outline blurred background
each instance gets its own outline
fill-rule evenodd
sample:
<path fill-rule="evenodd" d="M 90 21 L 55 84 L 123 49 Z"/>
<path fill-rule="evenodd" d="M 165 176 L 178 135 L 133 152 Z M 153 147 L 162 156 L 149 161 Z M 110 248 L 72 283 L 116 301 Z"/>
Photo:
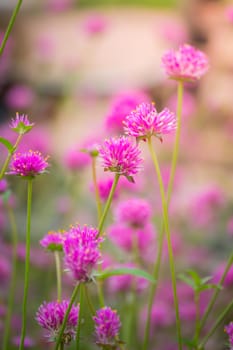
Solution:
<path fill-rule="evenodd" d="M 14 142 L 16 136 L 9 128 L 9 122 L 16 112 L 27 114 L 36 125 L 30 133 L 25 136 L 20 146 L 21 151 L 31 149 L 50 155 L 50 173 L 41 177 L 34 183 L 33 222 L 33 234 L 34 250 L 32 264 L 35 271 L 32 275 L 30 316 L 33 320 L 38 304 L 54 295 L 55 286 L 50 281 L 54 272 L 50 258 L 39 246 L 39 240 L 50 230 L 66 229 L 69 224 L 77 222 L 96 225 L 96 213 L 89 157 L 80 150 L 111 135 L 118 135 L 123 132 L 116 117 L 118 107 L 123 117 L 141 101 L 154 101 L 158 110 L 167 107 L 176 112 L 176 83 L 167 79 L 161 67 L 161 57 L 166 50 L 172 48 L 177 49 L 182 43 L 189 43 L 204 51 L 210 59 L 210 71 L 198 83 L 186 85 L 184 99 L 181 145 L 174 197 L 171 204 L 172 219 L 177 233 L 175 241 L 180 260 L 180 267 L 193 264 L 204 273 L 216 274 L 232 246 L 233 224 L 233 179 L 232 175 L 233 115 L 232 93 L 233 89 L 233 5 L 230 1 L 211 0 L 24 0 L 11 35 L 0 61 L 0 135 Z M 0 279 L 1 283 L 0 300 L 2 329 L 11 267 L 10 256 L 10 228 L 5 205 L 1 203 L 0 218 Z M 23 273 L 26 197 L 26 189 L 23 181 L 7 177 L 11 191 L 11 205 L 15 210 L 21 245 L 18 254 L 21 262 L 19 266 L 18 283 L 22 282 Z M 158 223 L 160 212 L 159 199 L 151 192 L 151 180 L 141 174 L 134 188 L 122 184 L 122 196 L 146 196 L 156 212 L 153 222 Z M 167 136 L 163 143 L 156 146 L 162 165 L 165 182 L 168 177 L 174 137 Z M 12 0 L 0 0 L 0 40 L 2 39 L 16 2 Z M 38 328 L 34 321 L 29 332 L 28 346 L 39 350 L 44 343 L 39 338 Z M 13 322 L 12 349 L 15 349 L 20 328 L 20 309 L 16 308 Z M 100 185 L 103 192 L 103 204 L 109 184 L 106 179 Z M 172 341 L 164 345 L 161 339 L 161 349 L 174 349 Z M 0 162 L 4 161 L 6 154 L 4 148 L 0 146 Z M 42 287 L 39 282 L 44 275 L 45 268 L 49 271 Z M 223 349 L 221 329 L 217 348 Z M 103 174 L 102 169 L 98 166 L 98 175 L 102 180 Z M 185 240 L 186 244 L 181 254 L 179 248 Z M 145 169 L 151 172 L 151 165 L 146 163 Z M 225 299 L 229 298 L 232 289 L 228 289 Z M 67 296 L 73 283 L 68 282 Z M 146 266 L 151 270 L 151 261 L 147 262 Z M 93 345 L 86 345 L 86 349 L 93 349 Z M 18 302 L 22 295 L 19 287 Z M 229 287 L 233 288 L 233 275 Z M 137 342 L 131 346 L 136 350 Z"/>

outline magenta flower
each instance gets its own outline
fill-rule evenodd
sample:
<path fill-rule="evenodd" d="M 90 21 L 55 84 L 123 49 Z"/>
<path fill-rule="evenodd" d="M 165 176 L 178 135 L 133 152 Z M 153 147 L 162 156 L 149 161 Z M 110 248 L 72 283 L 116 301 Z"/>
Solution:
<path fill-rule="evenodd" d="M 1 179 L 3 180 L 0 180 L 0 194 L 1 194 L 7 191 L 8 187 L 8 184 L 6 180 L 5 179 Z"/>
<path fill-rule="evenodd" d="M 104 307 L 101 309 L 97 310 L 96 314 L 93 318 L 95 325 L 96 343 L 102 347 L 107 346 L 112 347 L 115 349 L 119 332 L 121 325 L 120 319 L 118 315 L 116 310 L 113 310 L 109 307 Z"/>
<path fill-rule="evenodd" d="M 52 252 L 57 251 L 62 251 L 63 249 L 64 234 L 61 232 L 55 232 L 51 231 L 47 233 L 40 242 L 41 246 Z"/>
<path fill-rule="evenodd" d="M 195 81 L 201 78 L 207 71 L 209 67 L 208 60 L 207 56 L 201 51 L 187 44 L 181 45 L 178 51 L 170 50 L 166 52 L 162 58 L 162 65 L 165 70 L 166 74 L 171 78 L 177 80 L 191 81 Z"/>
<path fill-rule="evenodd" d="M 231 322 L 226 326 L 224 327 L 224 331 L 226 332 L 229 337 L 229 341 L 230 349 L 233 349 L 233 322 Z"/>
<path fill-rule="evenodd" d="M 118 133 L 122 133 L 123 129 L 123 122 L 125 118 L 132 110 L 136 108 L 136 106 L 144 102 L 149 102 L 149 97 L 144 92 L 136 90 L 130 91 L 124 91 L 116 95 L 111 102 L 110 109 L 106 117 L 106 121 L 105 122 L 107 130 Z"/>
<path fill-rule="evenodd" d="M 91 227 L 85 226 L 82 228 L 78 225 L 73 227 L 65 233 L 63 248 L 64 252 L 64 258 L 65 264 L 67 268 L 71 273 L 74 279 L 80 282 L 88 282 L 93 278 L 92 274 L 95 267 L 101 258 L 101 254 L 99 249 L 99 245 L 103 239 L 98 237 L 98 230 Z"/>
<path fill-rule="evenodd" d="M 9 125 L 12 130 L 22 135 L 30 131 L 34 125 L 34 123 L 32 123 L 28 120 L 28 116 L 23 114 L 21 115 L 18 114 L 20 113 L 16 113 L 16 116 L 14 120 L 13 118 L 10 125 Z"/>
<path fill-rule="evenodd" d="M 140 139 L 145 140 L 153 135 L 161 139 L 162 135 L 172 133 L 176 128 L 176 119 L 175 115 L 166 108 L 159 113 L 156 110 L 153 103 L 142 103 L 133 111 L 128 115 L 123 123 L 125 131 L 127 135 L 137 137 L 135 138 Z"/>
<path fill-rule="evenodd" d="M 23 110 L 26 108 L 30 107 L 34 101 L 35 98 L 33 90 L 28 86 L 24 85 L 15 85 L 8 91 L 5 99 L 8 106 L 13 109 L 18 110 Z"/>
<path fill-rule="evenodd" d="M 84 26 L 84 30 L 85 30 L 87 34 L 92 35 L 100 34 L 104 32 L 106 29 L 108 25 L 107 19 L 103 16 L 100 14 L 96 13 L 89 16 L 85 21 Z"/>
<path fill-rule="evenodd" d="M 21 154 L 21 153 L 14 154 L 10 165 L 10 171 L 8 174 L 14 175 L 18 175 L 22 177 L 34 177 L 37 175 L 43 174 L 48 166 L 47 157 L 45 158 L 42 156 L 40 152 L 36 151 L 30 151 L 32 150 L 29 151 Z"/>
<path fill-rule="evenodd" d="M 99 147 L 99 154 L 102 159 L 102 164 L 104 168 L 104 171 L 109 171 L 114 172 L 120 175 L 123 175 L 133 181 L 131 177 L 137 173 L 141 168 L 142 159 L 140 157 L 141 153 L 139 149 L 136 145 L 133 145 L 127 137 L 122 136 L 118 138 L 112 138 L 105 140 L 104 145 Z"/>
<path fill-rule="evenodd" d="M 46 336 L 50 342 L 56 341 L 60 331 L 65 314 L 69 305 L 69 300 L 64 300 L 60 302 L 59 301 L 45 302 L 40 306 L 36 314 L 36 320 L 41 327 L 47 331 Z M 73 305 L 70 311 L 62 339 L 62 344 L 69 344 L 71 340 L 75 338 L 78 319 L 79 311 L 79 306 L 75 306 Z"/>

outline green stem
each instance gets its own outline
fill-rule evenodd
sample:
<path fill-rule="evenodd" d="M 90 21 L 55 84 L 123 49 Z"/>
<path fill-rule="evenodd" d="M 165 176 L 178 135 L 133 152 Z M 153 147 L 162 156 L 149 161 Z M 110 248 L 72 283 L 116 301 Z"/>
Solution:
<path fill-rule="evenodd" d="M 57 299 L 60 303 L 61 299 L 62 292 L 61 275 L 61 268 L 60 255 L 58 251 L 56 251 L 54 252 L 55 260 L 56 271 L 57 287 Z"/>
<path fill-rule="evenodd" d="M 0 56 L 2 55 L 8 39 L 11 32 L 16 19 L 18 13 L 22 4 L 23 0 L 19 0 L 15 8 L 11 17 L 6 31 L 0 48 Z"/>
<path fill-rule="evenodd" d="M 110 192 L 108 198 L 103 212 L 98 226 L 98 232 L 99 230 L 98 236 L 100 236 L 102 234 L 103 228 L 107 214 L 109 210 L 113 197 L 116 188 L 120 177 L 120 174 L 117 174 L 116 172 L 115 176 Z"/>
<path fill-rule="evenodd" d="M 25 266 L 24 287 L 23 307 L 22 312 L 22 327 L 20 345 L 19 350 L 23 350 L 24 348 L 24 342 L 26 331 L 26 321 L 28 294 L 29 280 L 30 258 L 30 238 L 31 232 L 30 234 L 31 228 L 31 215 L 32 193 L 32 183 L 33 179 L 29 179 L 28 182 L 28 186 L 27 207 L 27 216 L 26 237 L 26 249 Z"/>
<path fill-rule="evenodd" d="M 194 299 L 196 308 L 196 313 L 195 330 L 195 335 L 194 337 L 196 345 L 199 341 L 200 329 L 200 293 L 197 291 L 195 291 Z"/>
<path fill-rule="evenodd" d="M 167 207 L 169 207 L 170 200 L 173 187 L 176 168 L 178 158 L 179 150 L 180 137 L 181 125 L 182 107 L 183 101 L 183 82 L 179 80 L 178 84 L 177 99 L 177 128 L 176 132 L 175 145 L 173 151 L 172 159 L 171 172 L 169 180 L 167 195 Z M 152 284 L 149 293 L 149 299 L 148 303 L 146 325 L 143 345 L 143 349 L 146 350 L 148 347 L 150 329 L 152 308 L 155 295 L 156 295 L 158 283 Z M 159 235 L 159 240 L 157 257 L 155 263 L 153 271 L 153 275 L 156 281 L 158 281 L 160 269 L 162 253 L 163 244 L 164 240 L 164 231 L 165 227 L 163 222 Z"/>
<path fill-rule="evenodd" d="M 173 151 L 172 159 L 171 172 L 169 180 L 168 188 L 167 193 L 167 199 L 168 207 L 170 202 L 173 187 L 175 174 L 177 163 L 179 151 L 180 138 L 181 128 L 182 105 L 183 103 L 183 81 L 178 81 L 177 102 L 177 128 L 176 132 L 175 143 Z"/>
<path fill-rule="evenodd" d="M 88 289 L 87 285 L 84 285 L 85 289 L 85 295 L 88 306 L 90 311 L 93 317 L 95 314 L 95 309 L 92 303 L 90 298 Z"/>
<path fill-rule="evenodd" d="M 220 315 L 211 329 L 200 344 L 198 345 L 198 349 L 203 349 L 203 348 L 209 339 L 213 334 L 217 328 L 221 323 L 227 314 L 233 307 L 233 299 L 231 302 Z"/>
<path fill-rule="evenodd" d="M 168 248 L 169 262 L 171 275 L 172 285 L 174 300 L 176 323 L 177 336 L 178 340 L 179 350 L 182 350 L 182 345 L 181 326 L 179 312 L 179 307 L 177 294 L 176 281 L 176 277 L 174 260 L 172 247 L 171 240 L 170 229 L 169 225 L 168 210 L 162 178 L 160 169 L 156 154 L 154 151 L 151 140 L 151 138 L 148 138 L 148 145 L 149 149 L 155 169 L 157 174 L 159 185 L 161 197 L 163 214 L 163 219 Z"/>
<path fill-rule="evenodd" d="M 80 286 L 80 290 L 79 311 L 78 323 L 77 327 L 76 340 L 76 350 L 78 350 L 80 349 L 80 345 L 79 340 L 80 342 L 80 336 L 81 326 L 83 310 L 84 294 L 84 286 L 82 283 Z"/>
<path fill-rule="evenodd" d="M 71 297 L 70 302 L 66 311 L 61 328 L 55 345 L 55 350 L 58 350 L 60 345 L 63 343 L 62 340 L 63 335 L 66 325 L 69 315 L 71 309 L 73 304 L 74 304 L 76 298 L 79 290 L 80 284 L 76 284 L 75 288 L 74 289 Z"/>
<path fill-rule="evenodd" d="M 96 203 L 97 207 L 98 221 L 99 221 L 101 217 L 102 207 L 100 197 L 99 190 L 97 182 L 96 167 L 96 157 L 92 156 L 92 174 L 94 187 Z"/>
<path fill-rule="evenodd" d="M 23 134 L 19 134 L 15 144 L 14 143 L 13 151 L 8 153 L 8 155 L 4 163 L 0 173 L 0 180 L 2 179 L 9 164 L 12 156 L 13 154 L 16 150 L 23 136 Z"/>
<path fill-rule="evenodd" d="M 12 237 L 12 243 L 13 247 L 12 252 L 12 269 L 11 280 L 9 290 L 9 294 L 7 311 L 4 328 L 3 349 L 3 350 L 7 350 L 8 348 L 9 338 L 10 332 L 10 328 L 12 313 L 13 308 L 16 283 L 17 269 L 17 256 L 18 236 L 17 227 L 14 214 L 12 209 L 7 203 L 7 209 L 10 223 L 11 227 Z"/>
<path fill-rule="evenodd" d="M 216 288 L 209 303 L 205 312 L 201 320 L 200 325 L 200 331 L 202 330 L 211 311 L 221 290 L 219 289 L 221 288 Z M 233 261 L 233 253 L 232 253 L 229 258 L 226 266 L 222 276 L 219 283 L 219 286 L 222 287 L 226 276 L 229 270 L 232 265 Z"/>

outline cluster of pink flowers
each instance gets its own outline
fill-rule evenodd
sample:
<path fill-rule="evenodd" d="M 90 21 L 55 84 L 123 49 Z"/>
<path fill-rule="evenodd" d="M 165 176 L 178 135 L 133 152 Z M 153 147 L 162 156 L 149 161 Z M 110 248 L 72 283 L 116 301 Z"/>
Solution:
<path fill-rule="evenodd" d="M 229 324 L 225 326 L 224 330 L 227 334 L 229 337 L 229 341 L 230 349 L 233 349 L 233 322 L 230 322 Z"/>
<path fill-rule="evenodd" d="M 41 246 L 50 251 L 63 251 L 63 247 L 64 235 L 61 231 L 55 232 L 56 231 L 51 231 L 47 233 L 40 242 Z"/>
<path fill-rule="evenodd" d="M 14 175 L 18 175 L 24 177 L 34 177 L 37 175 L 43 174 L 48 166 L 49 165 L 47 161 L 48 157 L 44 158 L 40 152 L 36 151 L 31 151 L 23 153 L 18 153 L 14 154 L 10 165 L 10 171 L 8 174 Z"/>
<path fill-rule="evenodd" d="M 121 325 L 120 319 L 117 313 L 117 311 L 105 306 L 101 309 L 97 310 L 96 314 L 93 318 L 95 325 L 96 343 L 100 346 L 104 347 L 105 346 L 109 346 L 115 348 L 117 343 L 119 333 Z"/>

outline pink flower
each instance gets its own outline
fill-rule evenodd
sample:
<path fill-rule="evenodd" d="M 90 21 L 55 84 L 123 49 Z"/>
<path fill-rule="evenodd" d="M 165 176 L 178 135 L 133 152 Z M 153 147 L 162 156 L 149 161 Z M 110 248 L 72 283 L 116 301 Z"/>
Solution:
<path fill-rule="evenodd" d="M 107 200 L 112 187 L 113 182 L 113 178 L 111 177 L 107 177 L 109 178 L 104 178 L 99 180 L 97 184 L 99 192 L 100 197 L 102 201 L 106 201 Z M 118 197 L 118 193 L 117 188 L 116 189 L 113 196 L 114 199 Z M 94 192 L 94 187 L 95 186 L 91 185 L 91 191 Z"/>
<path fill-rule="evenodd" d="M 15 109 L 22 110 L 31 106 L 34 101 L 35 96 L 31 88 L 27 86 L 23 85 L 15 85 L 8 91 L 5 99 L 7 104 L 10 108 Z"/>
<path fill-rule="evenodd" d="M 225 12 L 226 19 L 231 23 L 233 23 L 233 6 L 231 5 L 230 5 L 226 7 Z"/>
<path fill-rule="evenodd" d="M 42 156 L 40 152 L 36 152 L 31 151 L 24 153 L 20 153 L 14 154 L 10 165 L 10 171 L 8 174 L 14 175 L 18 175 L 22 177 L 34 177 L 37 175 L 43 174 L 48 166 L 47 159 Z"/>
<path fill-rule="evenodd" d="M 95 323 L 95 327 L 96 343 L 101 346 L 104 347 L 104 346 L 108 346 L 116 348 L 117 340 L 119 333 L 121 325 L 120 319 L 117 313 L 117 311 L 105 306 L 101 309 L 97 310 L 96 314 L 97 315 L 93 317 L 93 319 Z"/>
<path fill-rule="evenodd" d="M 26 348 L 30 348 L 35 346 L 35 343 L 33 339 L 27 336 L 25 336 L 24 343 L 24 347 Z M 16 346 L 18 347 L 20 345 L 21 337 L 22 336 L 16 336 L 12 339 L 12 343 Z"/>
<path fill-rule="evenodd" d="M 64 236 L 62 232 L 55 232 L 51 231 L 47 233 L 40 242 L 41 246 L 48 250 L 53 252 L 56 251 L 61 251 L 63 250 L 63 246 Z"/>
<path fill-rule="evenodd" d="M 99 244 L 101 243 L 103 239 L 98 237 L 98 230 L 91 227 L 85 226 L 83 228 L 78 225 L 72 227 L 65 234 L 63 246 L 64 254 L 64 261 L 66 266 L 71 273 L 74 279 L 80 282 L 89 282 L 92 278 L 92 273 L 98 262 L 100 261 L 101 255 L 99 248 Z"/>
<path fill-rule="evenodd" d="M 230 322 L 229 324 L 224 327 L 224 331 L 226 332 L 229 337 L 230 348 L 232 349 L 233 347 L 233 322 Z"/>
<path fill-rule="evenodd" d="M 47 331 L 46 337 L 48 337 L 50 341 L 56 341 L 62 325 L 63 320 L 69 304 L 69 300 L 64 300 L 60 302 L 59 301 L 45 302 L 40 306 L 36 314 L 36 320 L 41 327 Z M 63 344 L 69 344 L 71 340 L 75 338 L 78 319 L 79 311 L 79 306 L 75 306 L 73 305 L 69 314 L 65 329 L 64 331 L 62 340 Z"/>
<path fill-rule="evenodd" d="M 99 14 L 92 14 L 92 15 L 88 17 L 85 21 L 84 26 L 84 28 L 87 34 L 92 35 L 100 34 L 104 32 L 106 29 L 108 24 L 106 18 Z"/>
<path fill-rule="evenodd" d="M 171 133 L 176 130 L 176 119 L 175 115 L 166 108 L 159 113 L 156 110 L 153 103 L 142 103 L 133 111 L 128 115 L 123 123 L 124 125 L 124 129 L 127 135 L 136 137 L 137 139 L 141 139 L 145 141 L 148 137 L 155 136 L 161 139 L 161 135 Z"/>
<path fill-rule="evenodd" d="M 89 155 L 81 151 L 77 148 L 71 148 L 73 149 L 68 150 L 64 158 L 64 162 L 66 166 L 69 170 L 74 171 L 82 170 L 90 164 L 91 159 Z"/>
<path fill-rule="evenodd" d="M 123 122 L 125 118 L 132 110 L 136 108 L 136 106 L 144 102 L 149 102 L 149 97 L 143 92 L 135 90 L 131 90 L 133 91 L 128 91 L 122 92 L 115 96 L 110 106 L 110 109 L 106 117 L 105 123 L 106 125 L 107 130 L 112 131 L 110 132 L 122 133 L 123 129 Z"/>
<path fill-rule="evenodd" d="M 99 154 L 102 159 L 102 164 L 105 171 L 109 171 L 117 173 L 117 174 L 127 176 L 125 177 L 130 178 L 138 172 L 141 168 L 142 158 L 140 158 L 141 152 L 137 146 L 132 144 L 128 138 L 123 136 L 118 138 L 112 138 L 105 140 L 104 144 L 99 147 Z M 132 181 L 132 179 L 128 179 Z"/>
<path fill-rule="evenodd" d="M 6 191 L 8 188 L 8 184 L 6 180 L 5 179 L 1 179 L 3 180 L 0 180 L 0 194 L 6 192 Z"/>
<path fill-rule="evenodd" d="M 207 56 L 202 52 L 198 50 L 190 45 L 186 44 L 180 46 L 178 51 L 170 50 L 166 52 L 162 58 L 162 65 L 165 70 L 166 74 L 171 78 L 177 80 L 191 81 L 195 81 L 201 78 L 207 71 L 209 67 Z"/>
<path fill-rule="evenodd" d="M 14 120 L 13 118 L 10 125 L 9 125 L 12 130 L 20 134 L 24 134 L 30 131 L 34 125 L 34 123 L 31 123 L 28 119 L 27 115 L 21 114 L 23 115 L 19 115 L 19 113 L 16 113 L 16 116 Z"/>

